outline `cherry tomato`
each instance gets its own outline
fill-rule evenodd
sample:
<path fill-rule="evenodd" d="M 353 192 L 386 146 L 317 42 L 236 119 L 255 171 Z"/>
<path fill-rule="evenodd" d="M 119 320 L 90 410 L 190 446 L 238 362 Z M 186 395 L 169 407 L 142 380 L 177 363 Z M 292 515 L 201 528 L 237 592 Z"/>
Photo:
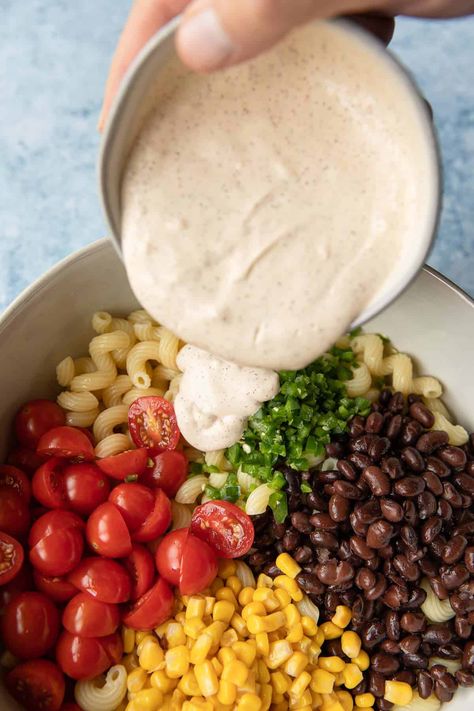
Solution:
<path fill-rule="evenodd" d="M 38 502 L 44 506 L 51 509 L 68 507 L 68 501 L 64 484 L 63 469 L 65 463 L 63 458 L 57 457 L 51 457 L 37 469 L 33 476 L 32 483 L 32 487 L 33 495 Z"/>
<path fill-rule="evenodd" d="M 65 629 L 72 634 L 84 637 L 103 637 L 111 634 L 116 631 L 120 621 L 119 610 L 118 605 L 102 602 L 94 598 L 87 593 L 81 592 L 73 597 L 68 603 L 63 611 L 62 622 Z"/>
<path fill-rule="evenodd" d="M 78 513 L 84 515 L 88 515 L 103 502 L 106 501 L 110 490 L 110 486 L 106 476 L 94 463 L 82 463 L 70 464 L 66 466 L 63 472 L 63 477 L 64 487 L 68 503 L 71 508 Z"/>
<path fill-rule="evenodd" d="M 33 451 L 24 447 L 19 446 L 11 450 L 7 458 L 8 464 L 18 467 L 21 470 L 26 472 L 31 476 L 41 464 L 45 462 L 45 457 L 40 455 Z"/>
<path fill-rule="evenodd" d="M 58 711 L 65 708 L 62 704 L 65 693 L 65 679 L 57 665 L 50 661 L 43 659 L 37 659 L 21 663 L 6 675 L 5 680 L 6 687 L 12 696 L 28 711 Z"/>
<path fill-rule="evenodd" d="M 115 633 L 108 636 L 100 638 L 99 641 L 101 644 L 109 659 L 109 666 L 117 664 L 121 661 L 123 653 L 123 647 L 122 640 L 121 636 L 119 632 L 115 632 Z"/>
<path fill-rule="evenodd" d="M 174 604 L 174 597 L 171 589 L 166 581 L 161 578 L 141 597 L 136 601 L 128 613 L 123 616 L 123 622 L 126 626 L 139 630 L 152 628 L 159 625 L 169 618 Z"/>
<path fill-rule="evenodd" d="M 178 443 L 180 435 L 173 406 L 170 402 L 160 396 L 145 396 L 134 401 L 130 407 L 128 416 L 130 432 L 134 443 L 138 447 L 146 447 L 152 455 L 167 450 L 174 450 Z"/>
<path fill-rule="evenodd" d="M 7 584 L 15 578 L 19 572 L 23 564 L 24 558 L 24 553 L 22 545 L 14 538 L 0 531 L 0 586 Z"/>
<path fill-rule="evenodd" d="M 70 459 L 75 458 L 91 461 L 94 459 L 94 448 L 88 436 L 78 429 L 70 426 L 61 426 L 50 430 L 40 438 L 37 448 L 37 452 L 44 455 L 65 457 Z"/>
<path fill-rule="evenodd" d="M 5 488 L 0 491 L 0 530 L 15 537 L 20 537 L 26 533 L 30 524 L 30 513 L 28 505 L 22 496 L 14 488 Z"/>
<path fill-rule="evenodd" d="M 193 534 L 208 543 L 217 553 L 219 557 L 228 558 L 235 558 L 244 556 L 252 546 L 254 539 L 254 530 L 252 522 L 249 516 L 234 504 L 224 501 L 209 501 L 196 507 L 193 513 L 190 527 Z"/>
<path fill-rule="evenodd" d="M 30 550 L 29 558 L 32 565 L 42 574 L 49 577 L 59 577 L 67 574 L 77 565 L 82 556 L 84 544 L 82 532 L 77 528 L 64 528 L 55 530 L 54 532 L 40 539 Z"/>
<path fill-rule="evenodd" d="M 12 488 L 23 498 L 26 503 L 29 503 L 31 496 L 31 485 L 29 480 L 25 473 L 15 466 L 9 465 L 0 465 L 0 491 L 5 488 Z"/>
<path fill-rule="evenodd" d="M 56 640 L 59 629 L 59 617 L 56 607 L 46 596 L 36 592 L 23 592 L 13 598 L 6 608 L 4 617 L 1 622 L 2 638 L 6 646 L 12 654 L 21 659 L 30 659 L 42 656 L 51 648 Z"/>
<path fill-rule="evenodd" d="M 189 595 L 199 593 L 209 585 L 216 576 L 217 572 L 217 558 L 213 549 L 205 542 L 190 533 L 188 529 L 178 529 L 167 534 L 161 542 L 156 553 L 156 566 L 161 576 L 174 585 L 178 586 L 182 595 Z"/>
<path fill-rule="evenodd" d="M 77 427 L 78 430 L 86 435 L 93 447 L 95 447 L 95 440 L 93 434 L 90 429 L 81 427 Z"/>
<path fill-rule="evenodd" d="M 140 478 L 140 482 L 148 486 L 161 488 L 170 498 L 174 498 L 178 490 L 187 477 L 188 461 L 185 455 L 181 451 L 176 450 L 172 451 L 165 451 L 157 455 L 153 459 L 154 465 L 146 469 L 144 474 Z"/>
<path fill-rule="evenodd" d="M 128 557 L 123 560 L 123 564 L 128 572 L 131 579 L 131 585 L 130 598 L 133 602 L 143 595 L 152 585 L 155 573 L 155 566 L 152 554 L 147 548 L 139 544 L 134 543 L 132 547 L 132 551 Z"/>
<path fill-rule="evenodd" d="M 59 666 L 64 673 L 76 680 L 95 677 L 104 672 L 111 664 L 109 656 L 98 638 L 86 638 L 73 635 L 66 631 L 63 631 L 60 636 L 56 648 L 56 659 Z"/>
<path fill-rule="evenodd" d="M 152 541 L 163 534 L 168 528 L 171 522 L 172 517 L 171 508 L 171 504 L 167 496 L 161 489 L 157 489 L 155 495 L 154 506 L 152 512 L 148 515 L 143 523 L 132 534 L 132 540 L 140 542 L 148 542 Z"/>
<path fill-rule="evenodd" d="M 65 602 L 72 598 L 77 592 L 77 590 L 75 586 L 65 578 L 57 577 L 48 577 L 43 575 L 36 570 L 33 570 L 33 576 L 34 584 L 37 590 L 56 602 Z"/>
<path fill-rule="evenodd" d="M 110 477 L 122 481 L 129 477 L 140 476 L 146 469 L 149 455 L 145 448 L 126 451 L 116 455 L 97 460 L 97 465 Z"/>
<path fill-rule="evenodd" d="M 113 560 L 97 557 L 84 558 L 75 569 L 69 574 L 68 579 L 75 587 L 87 593 L 97 600 L 107 603 L 122 603 L 130 600 L 131 584 L 130 576 L 122 565 Z"/>
<path fill-rule="evenodd" d="M 113 503 L 120 512 L 130 532 L 132 532 L 141 526 L 141 525 L 153 511 L 155 500 L 154 492 L 148 488 L 139 484 L 133 483 L 124 483 L 116 486 L 111 492 L 109 496 L 109 501 Z"/>
<path fill-rule="evenodd" d="M 7 606 L 12 599 L 21 592 L 32 589 L 33 585 L 31 569 L 28 563 L 25 560 L 22 566 L 15 576 L 10 582 L 0 586 L 0 617 L 3 615 Z"/>
<path fill-rule="evenodd" d="M 30 401 L 22 406 L 16 415 L 14 424 L 16 437 L 21 445 L 33 450 L 36 448 L 41 437 L 50 430 L 65 424 L 65 414 L 61 407 L 50 400 L 39 399 Z"/>
<path fill-rule="evenodd" d="M 54 532 L 60 529 L 72 528 L 76 528 L 80 531 L 83 531 L 85 527 L 84 521 L 76 514 L 70 511 L 56 509 L 45 513 L 38 518 L 33 524 L 30 530 L 28 541 L 29 546 L 32 547 L 42 539 Z"/>
<path fill-rule="evenodd" d="M 105 502 L 98 507 L 90 516 L 87 522 L 86 529 L 86 537 L 89 544 L 95 552 L 101 555 L 112 558 L 119 557 L 124 557 L 130 554 L 132 547 L 130 535 L 125 521 L 121 513 L 117 507 L 110 502 Z"/>

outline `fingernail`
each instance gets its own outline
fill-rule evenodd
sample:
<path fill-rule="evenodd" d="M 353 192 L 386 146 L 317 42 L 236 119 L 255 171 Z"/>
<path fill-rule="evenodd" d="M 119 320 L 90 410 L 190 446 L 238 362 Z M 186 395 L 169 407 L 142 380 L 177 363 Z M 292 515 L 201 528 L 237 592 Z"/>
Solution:
<path fill-rule="evenodd" d="M 214 10 L 210 8 L 189 17 L 180 28 L 178 38 L 180 48 L 186 60 L 195 68 L 205 70 L 210 70 L 221 66 L 234 49 L 233 45 Z"/>

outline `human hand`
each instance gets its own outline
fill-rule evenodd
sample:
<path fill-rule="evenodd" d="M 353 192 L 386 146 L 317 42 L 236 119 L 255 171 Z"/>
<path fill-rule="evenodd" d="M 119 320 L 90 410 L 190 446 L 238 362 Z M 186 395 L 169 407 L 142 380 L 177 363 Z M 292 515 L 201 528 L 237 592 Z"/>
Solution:
<path fill-rule="evenodd" d="M 294 27 L 315 18 L 326 18 L 338 15 L 353 15 L 358 22 L 371 30 L 388 44 L 393 33 L 393 16 L 400 14 L 430 17 L 452 17 L 474 13 L 474 0 L 284 0 L 182 0 L 135 0 L 112 61 L 99 123 L 99 131 L 103 127 L 115 94 L 130 63 L 144 45 L 158 30 L 179 13 L 184 13 L 176 38 L 177 51 L 183 62 L 196 71 L 206 72 L 229 66 L 253 57 L 269 48 Z"/>

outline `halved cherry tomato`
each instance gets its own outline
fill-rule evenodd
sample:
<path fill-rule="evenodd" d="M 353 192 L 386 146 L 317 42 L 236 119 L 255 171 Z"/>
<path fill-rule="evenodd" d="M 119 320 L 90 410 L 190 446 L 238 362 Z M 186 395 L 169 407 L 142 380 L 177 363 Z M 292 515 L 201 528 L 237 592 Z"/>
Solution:
<path fill-rule="evenodd" d="M 146 547 L 139 544 L 133 543 L 131 554 L 122 561 L 131 579 L 131 585 L 130 598 L 133 602 L 146 593 L 146 592 L 152 585 L 155 574 L 155 566 L 152 554 Z"/>
<path fill-rule="evenodd" d="M 77 514 L 70 511 L 58 509 L 47 512 L 40 516 L 33 524 L 30 530 L 28 541 L 29 546 L 32 547 L 42 539 L 59 529 L 72 528 L 76 528 L 80 531 L 84 531 L 85 523 Z"/>
<path fill-rule="evenodd" d="M 130 576 L 122 565 L 113 560 L 97 557 L 90 557 L 82 560 L 76 568 L 69 574 L 68 579 L 72 585 L 100 601 L 107 603 L 122 603 L 130 600 L 131 584 Z"/>
<path fill-rule="evenodd" d="M 82 532 L 77 528 L 64 528 L 56 530 L 50 534 L 40 539 L 30 550 L 29 558 L 32 565 L 42 574 L 49 577 L 59 577 L 67 574 L 77 565 L 82 556 L 84 544 Z"/>
<path fill-rule="evenodd" d="M 62 622 L 65 629 L 72 634 L 84 637 L 103 637 L 111 634 L 116 631 L 120 621 L 119 610 L 118 605 L 102 602 L 98 600 L 87 593 L 81 592 L 73 597 L 68 603 L 63 611 Z"/>
<path fill-rule="evenodd" d="M 36 448 L 41 437 L 50 430 L 65 424 L 65 414 L 61 407 L 54 402 L 43 399 L 39 399 L 28 402 L 22 406 L 15 416 L 15 424 L 14 422 L 16 436 L 20 444 L 32 450 Z"/>
<path fill-rule="evenodd" d="M 65 693 L 65 679 L 57 665 L 50 661 L 43 659 L 36 659 L 18 664 L 15 668 L 6 675 L 5 680 L 6 687 L 12 696 L 28 711 L 58 711 L 65 708 L 62 704 Z"/>
<path fill-rule="evenodd" d="M 140 542 L 148 542 L 152 541 L 163 534 L 168 528 L 171 522 L 172 517 L 171 508 L 171 504 L 165 493 L 160 489 L 156 489 L 154 504 L 152 512 L 147 516 L 145 520 L 132 534 L 132 540 Z"/>
<path fill-rule="evenodd" d="M 75 586 L 65 578 L 57 577 L 48 577 L 43 575 L 38 571 L 34 569 L 33 576 L 34 584 L 37 590 L 56 602 L 62 603 L 69 600 L 78 592 Z"/>
<path fill-rule="evenodd" d="M 26 503 L 29 503 L 31 496 L 31 485 L 29 480 L 25 473 L 17 467 L 10 465 L 0 465 L 0 491 L 5 488 L 12 488 L 24 499 Z"/>
<path fill-rule="evenodd" d="M 111 558 L 128 556 L 132 549 L 130 534 L 125 521 L 121 513 L 117 507 L 110 502 L 105 502 L 98 507 L 90 516 L 87 522 L 86 529 L 86 537 L 89 544 L 96 553 Z"/>
<path fill-rule="evenodd" d="M 91 443 L 93 447 L 95 446 L 95 442 L 93 434 L 88 428 L 79 427 L 75 428 L 81 432 L 84 433 Z"/>
<path fill-rule="evenodd" d="M 94 459 L 94 448 L 89 438 L 80 430 L 76 428 L 68 426 L 62 426 L 53 428 L 44 434 L 40 439 L 37 448 L 37 452 L 41 455 L 66 457 L 70 459 L 74 458 L 91 461 Z"/>
<path fill-rule="evenodd" d="M 17 491 L 12 488 L 5 488 L 0 491 L 0 530 L 15 537 L 22 537 L 27 531 L 30 524 L 30 513 L 28 505 L 24 499 Z"/>
<path fill-rule="evenodd" d="M 126 451 L 106 458 L 97 460 L 97 465 L 110 477 L 122 481 L 129 477 L 140 476 L 146 469 L 149 455 L 145 448 Z"/>
<path fill-rule="evenodd" d="M 7 584 L 0 586 L 0 617 L 3 616 L 5 610 L 10 601 L 21 592 L 32 589 L 33 585 L 31 569 L 26 560 L 25 560 L 22 566 L 13 579 Z"/>
<path fill-rule="evenodd" d="M 136 601 L 130 610 L 123 618 L 123 622 L 126 626 L 139 630 L 152 628 L 159 625 L 169 618 L 174 604 L 174 597 L 171 589 L 166 581 L 161 578 L 140 598 Z"/>
<path fill-rule="evenodd" d="M 167 450 L 174 450 L 178 444 L 180 436 L 173 405 L 164 398 L 157 396 L 145 396 L 134 401 L 130 407 L 128 417 L 130 432 L 136 447 L 146 447 L 152 455 Z"/>
<path fill-rule="evenodd" d="M 86 462 L 82 463 L 69 464 L 64 468 L 63 475 L 63 480 L 64 488 L 68 504 L 73 510 L 82 515 L 89 515 L 97 506 L 106 501 L 110 490 L 110 486 L 106 475 L 93 463 Z"/>
<path fill-rule="evenodd" d="M 73 635 L 66 631 L 63 631 L 60 636 L 56 648 L 56 659 L 59 666 L 65 674 L 77 680 L 94 677 L 104 672 L 112 664 L 109 656 L 98 638 L 86 638 Z"/>
<path fill-rule="evenodd" d="M 154 464 L 146 469 L 139 481 L 147 486 L 161 488 L 170 498 L 174 498 L 178 490 L 187 477 L 188 461 L 186 457 L 181 451 L 175 450 L 171 451 L 165 451 L 157 455 L 153 458 Z"/>
<path fill-rule="evenodd" d="M 24 553 L 22 545 L 14 538 L 0 531 L 0 586 L 7 584 L 14 579 L 21 569 L 24 559 Z"/>
<path fill-rule="evenodd" d="M 216 576 L 218 567 L 216 554 L 208 544 L 190 533 L 188 529 L 178 529 L 167 534 L 161 542 L 156 553 L 156 565 L 160 575 L 173 585 L 178 586 L 181 594 L 188 595 L 199 593 L 209 585 Z"/>
<path fill-rule="evenodd" d="M 21 470 L 26 472 L 31 476 L 36 470 L 44 462 L 46 458 L 27 448 L 19 446 L 10 451 L 7 458 L 7 463 L 17 467 Z"/>
<path fill-rule="evenodd" d="M 11 653 L 21 659 L 30 659 L 40 657 L 48 651 L 56 641 L 59 629 L 59 616 L 56 607 L 46 596 L 36 592 L 23 592 L 13 598 L 7 607 L 1 622 L 2 638 L 4 643 Z"/>
<path fill-rule="evenodd" d="M 123 653 L 123 647 L 121 635 L 119 632 L 115 632 L 115 633 L 108 636 L 100 638 L 99 641 L 101 644 L 109 659 L 109 666 L 120 663 Z"/>
<path fill-rule="evenodd" d="M 109 496 L 109 501 L 113 503 L 120 512 L 130 532 L 132 532 L 141 526 L 141 525 L 153 511 L 155 500 L 154 492 L 148 488 L 139 484 L 133 483 L 122 483 L 113 488 Z"/>
<path fill-rule="evenodd" d="M 63 475 L 64 459 L 57 457 L 52 457 L 40 466 L 33 476 L 32 483 L 32 489 L 34 498 L 44 506 L 51 509 L 58 508 L 67 508 L 68 504 Z"/>
<path fill-rule="evenodd" d="M 254 539 L 254 530 L 252 522 L 249 516 L 234 504 L 224 501 L 209 501 L 194 508 L 190 527 L 193 534 L 208 543 L 217 552 L 218 556 L 225 558 L 236 558 L 245 555 L 252 546 Z"/>

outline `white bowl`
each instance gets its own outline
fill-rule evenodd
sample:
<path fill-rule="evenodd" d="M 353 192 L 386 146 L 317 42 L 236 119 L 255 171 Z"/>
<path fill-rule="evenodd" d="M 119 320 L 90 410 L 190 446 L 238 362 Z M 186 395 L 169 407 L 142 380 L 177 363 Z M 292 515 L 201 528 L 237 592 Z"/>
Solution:
<path fill-rule="evenodd" d="M 95 310 L 105 310 L 120 314 L 127 313 L 137 307 L 137 302 L 129 287 L 123 266 L 109 240 L 102 240 L 83 249 L 61 262 L 25 291 L 0 318 L 0 391 L 3 395 L 0 417 L 0 461 L 6 450 L 13 416 L 20 403 L 35 397 L 55 397 L 58 390 L 55 380 L 55 365 L 68 354 L 81 354 L 86 350 L 92 334 L 90 319 Z M 461 423 L 474 430 L 474 379 L 471 372 L 474 359 L 474 303 L 456 287 L 431 269 L 424 269 L 399 299 L 366 325 L 366 330 L 389 335 L 398 348 L 415 356 L 421 372 L 433 374 L 441 379 L 446 389 L 445 401 Z M 458 691 L 453 702 L 446 707 L 452 711 L 463 711 L 474 706 L 474 689 Z M 19 708 L 0 686 L 0 711 L 15 711 Z"/>

